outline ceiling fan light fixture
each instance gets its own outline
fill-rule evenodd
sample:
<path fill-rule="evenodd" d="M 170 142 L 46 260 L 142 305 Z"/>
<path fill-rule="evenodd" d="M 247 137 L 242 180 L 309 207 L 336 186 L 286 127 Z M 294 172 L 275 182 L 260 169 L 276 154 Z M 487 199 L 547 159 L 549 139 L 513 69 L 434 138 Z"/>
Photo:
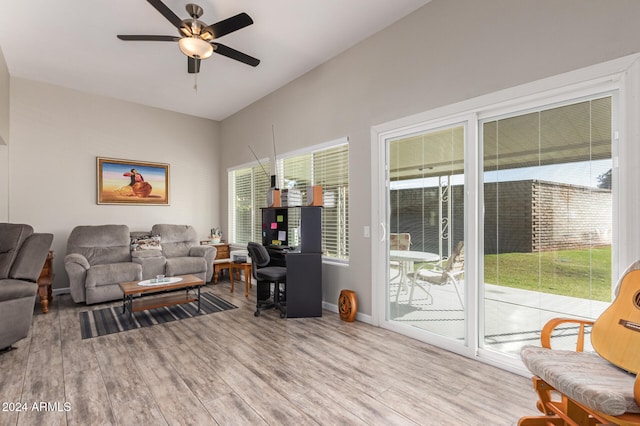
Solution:
<path fill-rule="evenodd" d="M 209 58 L 212 54 L 214 50 L 213 46 L 209 43 L 199 38 L 193 37 L 185 37 L 178 40 L 179 47 L 182 53 L 189 57 L 196 59 L 204 59 Z"/>

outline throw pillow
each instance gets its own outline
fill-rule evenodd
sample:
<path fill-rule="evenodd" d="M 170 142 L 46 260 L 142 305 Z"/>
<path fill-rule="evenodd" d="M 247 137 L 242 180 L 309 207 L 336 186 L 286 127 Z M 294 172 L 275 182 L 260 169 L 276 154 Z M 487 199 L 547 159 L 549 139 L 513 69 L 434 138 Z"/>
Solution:
<path fill-rule="evenodd" d="M 158 235 L 153 236 L 145 235 L 147 236 L 131 237 L 131 251 L 148 250 L 162 250 L 161 241 L 161 237 Z"/>

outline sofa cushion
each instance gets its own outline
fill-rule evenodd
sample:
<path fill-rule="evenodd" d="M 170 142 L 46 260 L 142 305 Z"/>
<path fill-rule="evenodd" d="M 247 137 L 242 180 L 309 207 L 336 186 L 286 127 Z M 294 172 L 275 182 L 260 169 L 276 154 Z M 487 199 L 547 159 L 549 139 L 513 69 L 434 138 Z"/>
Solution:
<path fill-rule="evenodd" d="M 78 248 L 76 252 L 85 256 L 90 265 L 100 265 L 123 262 L 127 262 L 131 261 L 130 254 L 130 249 L 128 245 L 126 246 L 100 247 Z"/>
<path fill-rule="evenodd" d="M 22 244 L 33 232 L 33 229 L 30 225 L 7 223 L 0 223 L 0 280 L 10 276 L 10 270 Z"/>
<path fill-rule="evenodd" d="M 162 249 L 164 256 L 168 258 L 189 256 L 190 247 L 199 245 L 196 229 L 189 225 L 157 224 L 153 226 L 151 231 L 152 235 L 159 235 L 162 240 Z"/>
<path fill-rule="evenodd" d="M 4 279 L 0 281 L 0 302 L 15 299 L 27 297 L 32 297 L 36 295 L 38 288 L 37 284 L 13 279 Z"/>
<path fill-rule="evenodd" d="M 166 261 L 165 258 L 160 251 L 154 250 L 142 250 L 132 252 L 132 261 L 141 265 L 142 269 L 142 280 L 154 278 L 158 275 L 165 275 L 165 265 Z"/>
<path fill-rule="evenodd" d="M 130 243 L 129 230 L 126 225 L 101 225 L 99 226 L 78 226 L 73 229 L 69 237 L 67 245 L 67 253 L 77 253 L 86 257 L 90 265 L 98 265 L 131 261 L 130 252 Z"/>
<path fill-rule="evenodd" d="M 189 274 L 197 274 L 207 272 L 207 263 L 205 259 L 201 257 L 178 257 L 176 258 L 170 258 L 166 259 L 166 276 L 173 276 Z"/>
<path fill-rule="evenodd" d="M 11 269 L 10 276 L 15 279 L 21 279 L 35 282 L 38 279 L 44 264 L 53 239 L 53 234 L 34 233 L 25 240 Z"/>
<path fill-rule="evenodd" d="M 534 346 L 526 345 L 521 351 L 521 357 L 526 367 L 535 375 L 539 377 L 560 392 L 577 402 L 602 413 L 610 415 L 620 415 L 626 412 L 635 413 L 640 413 L 640 408 L 636 402 L 633 394 L 635 376 L 616 367 L 595 353 L 578 352 L 567 350 L 555 350 Z"/>
<path fill-rule="evenodd" d="M 116 284 L 122 282 L 142 280 L 142 266 L 136 263 L 126 262 L 101 265 L 93 265 L 87 272 L 85 284 L 86 288 L 93 287 L 99 287 L 99 286 Z"/>

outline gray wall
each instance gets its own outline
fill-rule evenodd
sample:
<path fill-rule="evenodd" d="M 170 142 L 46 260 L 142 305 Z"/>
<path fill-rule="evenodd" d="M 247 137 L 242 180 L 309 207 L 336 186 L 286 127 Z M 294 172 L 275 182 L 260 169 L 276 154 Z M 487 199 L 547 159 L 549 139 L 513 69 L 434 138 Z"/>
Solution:
<path fill-rule="evenodd" d="M 9 119 L 10 115 L 9 110 L 9 99 L 10 77 L 5 58 L 1 49 L 0 50 L 0 145 L 4 140 L 4 144 L 8 143 L 9 137 Z"/>
<path fill-rule="evenodd" d="M 363 236 L 363 226 L 370 225 L 372 184 L 370 171 L 372 146 L 371 126 L 485 94 L 623 56 L 640 51 L 640 27 L 636 24 L 640 11 L 640 0 L 526 0 L 436 0 L 222 122 L 221 129 L 221 201 L 227 203 L 227 168 L 252 161 L 249 145 L 263 158 L 272 153 L 271 124 L 275 126 L 277 149 L 281 153 L 346 136 L 350 139 L 350 236 L 351 258 L 348 266 L 324 265 L 324 301 L 336 304 L 342 288 L 354 289 L 358 296 L 360 313 L 372 313 L 371 273 L 371 241 Z"/>
<path fill-rule="evenodd" d="M 0 50 L 0 222 L 8 220 L 8 200 L 9 158 L 9 147 L 8 149 L 9 137 L 10 97 L 9 87 L 10 89 L 10 78 L 6 62 L 1 49 Z"/>
<path fill-rule="evenodd" d="M 154 223 L 192 224 L 203 239 L 209 232 L 210 228 L 220 223 L 218 183 L 219 167 L 217 159 L 219 126 L 217 122 L 63 88 L 58 86 L 11 77 L 11 147 L 9 206 L 9 221 L 31 224 L 38 232 L 54 233 L 55 264 L 54 288 L 69 287 L 62 261 L 65 254 L 68 235 L 75 225 L 114 224 L 127 224 L 132 231 L 149 231 Z M 96 156 L 165 163 L 170 163 L 170 206 L 142 206 L 96 205 Z"/>

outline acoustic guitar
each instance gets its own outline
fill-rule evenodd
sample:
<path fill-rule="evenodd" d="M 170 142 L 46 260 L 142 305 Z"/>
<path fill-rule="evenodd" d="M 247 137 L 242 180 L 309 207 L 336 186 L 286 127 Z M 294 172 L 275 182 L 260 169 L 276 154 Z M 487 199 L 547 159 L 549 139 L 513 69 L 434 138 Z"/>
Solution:
<path fill-rule="evenodd" d="M 640 270 L 632 270 L 623 277 L 620 284 L 618 295 L 614 301 L 595 322 L 592 328 L 591 335 L 592 346 L 599 355 L 613 364 L 636 375 L 640 370 Z"/>

